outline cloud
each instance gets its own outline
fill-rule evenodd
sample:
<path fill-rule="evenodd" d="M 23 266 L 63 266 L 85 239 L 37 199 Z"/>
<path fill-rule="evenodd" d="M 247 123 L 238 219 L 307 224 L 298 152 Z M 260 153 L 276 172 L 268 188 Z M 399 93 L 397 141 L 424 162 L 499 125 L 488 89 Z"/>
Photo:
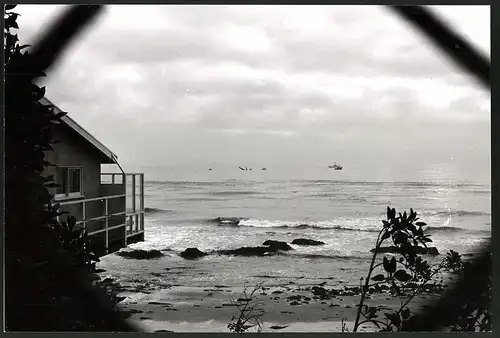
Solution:
<path fill-rule="evenodd" d="M 320 154 L 311 150 L 314 143 L 327 154 L 329 145 L 321 147 L 321 143 L 332 142 L 358 149 L 383 147 L 391 142 L 389 130 L 395 135 L 405 135 L 399 128 L 427 128 L 428 132 L 440 137 L 442 127 L 451 140 L 465 125 L 472 124 L 484 132 L 489 126 L 490 95 L 446 59 L 420 34 L 383 8 L 370 6 L 108 6 L 105 15 L 76 41 L 46 81 L 48 96 L 106 144 L 128 160 L 142 156 L 145 161 L 155 161 L 155 157 L 142 149 L 152 149 L 155 143 L 161 144 L 165 153 L 176 153 L 179 158 L 187 158 L 171 144 L 181 144 L 194 159 L 226 149 L 224 157 L 238 156 L 238 149 L 248 151 L 261 147 L 260 157 L 272 143 L 285 152 L 286 146 Z M 478 41 L 483 50 L 489 53 L 489 6 L 446 6 L 438 8 L 454 24 L 458 16 L 464 23 L 462 31 Z M 54 17 L 63 6 L 19 5 L 20 41 L 33 40 L 41 24 Z M 403 149 L 420 145 L 407 139 L 393 143 Z M 363 137 L 372 143 L 363 146 Z"/>

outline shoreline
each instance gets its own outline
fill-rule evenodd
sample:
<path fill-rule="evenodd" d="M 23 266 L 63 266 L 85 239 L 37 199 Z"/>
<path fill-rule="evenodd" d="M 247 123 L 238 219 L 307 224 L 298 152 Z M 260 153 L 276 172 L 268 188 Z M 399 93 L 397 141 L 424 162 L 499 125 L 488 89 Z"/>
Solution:
<path fill-rule="evenodd" d="M 237 317 L 240 313 L 231 301 L 243 296 L 243 288 L 223 286 L 209 288 L 195 287 L 173 287 L 150 293 L 144 293 L 127 291 L 118 293 L 122 297 L 126 297 L 118 306 L 121 310 L 130 314 L 129 320 L 140 326 L 147 332 L 163 331 L 184 332 L 230 332 L 227 327 L 233 316 Z M 345 320 L 349 329 L 352 329 L 360 296 L 349 291 L 342 295 L 332 296 L 328 299 L 322 299 L 311 292 L 312 287 L 323 288 L 317 285 L 302 285 L 290 284 L 285 286 L 265 288 L 262 294 L 256 293 L 264 313 L 261 319 L 263 323 L 263 332 L 341 332 L 341 321 Z M 399 308 L 400 303 L 398 298 L 387 293 L 376 293 L 369 296 L 365 303 L 370 306 L 383 305 L 392 309 Z M 440 294 L 425 294 L 414 300 L 409 306 L 412 311 L 420 309 L 422 305 Z M 377 331 L 374 327 L 366 325 L 362 326 L 363 331 Z M 251 293 L 252 287 L 248 287 L 247 291 Z"/>

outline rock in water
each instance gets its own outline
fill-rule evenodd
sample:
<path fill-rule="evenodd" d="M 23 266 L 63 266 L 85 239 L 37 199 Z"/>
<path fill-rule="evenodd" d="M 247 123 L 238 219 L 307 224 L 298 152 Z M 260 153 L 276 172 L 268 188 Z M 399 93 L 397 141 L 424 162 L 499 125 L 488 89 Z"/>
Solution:
<path fill-rule="evenodd" d="M 293 250 L 293 248 L 286 243 L 287 242 L 272 240 L 266 240 L 263 244 L 264 246 L 268 246 L 271 248 L 277 248 L 275 249 L 286 251 Z"/>
<path fill-rule="evenodd" d="M 298 238 L 300 239 L 294 239 L 292 242 L 292 244 L 301 245 L 310 245 L 314 246 L 319 245 L 324 245 L 325 243 L 321 241 L 318 241 L 310 239 Z"/>
<path fill-rule="evenodd" d="M 288 327 L 288 325 L 283 326 L 273 325 L 275 326 L 270 326 L 270 328 L 274 330 L 278 330 L 283 329 Z"/>
<path fill-rule="evenodd" d="M 159 250 L 142 250 L 138 249 L 140 250 L 125 251 L 121 251 L 114 253 L 117 255 L 125 258 L 136 259 L 147 259 L 158 258 L 164 256 Z"/>
<path fill-rule="evenodd" d="M 260 246 L 258 247 L 242 247 L 237 249 L 231 250 L 224 250 L 218 251 L 222 254 L 228 255 L 243 256 L 263 256 L 265 255 L 274 253 L 278 251 L 276 248 L 266 247 Z"/>
<path fill-rule="evenodd" d="M 211 220 L 211 222 L 216 223 L 219 225 L 225 225 L 238 226 L 239 224 L 242 220 L 246 220 L 245 218 L 235 217 L 218 217 L 216 218 Z"/>
<path fill-rule="evenodd" d="M 187 248 L 186 250 L 179 254 L 182 257 L 186 259 L 195 259 L 208 255 L 208 254 L 201 251 L 197 248 Z"/>

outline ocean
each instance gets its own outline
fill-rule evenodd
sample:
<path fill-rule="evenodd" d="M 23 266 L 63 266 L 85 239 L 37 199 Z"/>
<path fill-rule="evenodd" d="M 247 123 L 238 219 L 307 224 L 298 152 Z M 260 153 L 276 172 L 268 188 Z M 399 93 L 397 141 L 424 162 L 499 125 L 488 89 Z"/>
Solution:
<path fill-rule="evenodd" d="M 253 285 L 262 282 L 271 287 L 292 282 L 298 284 L 313 284 L 326 280 L 331 284 L 358 285 L 360 277 L 365 276 L 369 265 L 370 249 L 374 248 L 376 236 L 386 216 L 386 207 L 390 206 L 401 212 L 413 208 L 428 225 L 427 230 L 442 256 L 450 249 L 465 254 L 473 253 L 491 234 L 491 189 L 488 173 L 458 177 L 457 169 L 451 160 L 444 163 L 432 163 L 421 169 L 410 166 L 389 170 L 384 167 L 374 170 L 344 167 L 343 171 L 335 171 L 324 166 L 297 166 L 296 170 L 285 168 L 253 166 L 252 170 L 242 171 L 235 165 L 222 165 L 198 166 L 145 168 L 145 241 L 131 245 L 130 248 L 162 250 L 165 256 L 158 259 L 146 260 L 125 259 L 114 254 L 103 257 L 99 267 L 106 269 L 106 274 L 125 286 L 134 287 L 139 285 L 150 294 L 159 293 L 167 286 L 209 287 L 216 285 L 236 286 Z M 325 241 L 323 246 L 292 246 L 295 250 L 267 257 L 238 257 L 217 255 L 216 250 L 262 245 L 268 239 L 290 242 L 297 237 Z M 211 254 L 198 260 L 185 260 L 177 255 L 190 246 Z M 219 222 L 216 218 L 227 219 L 233 222 Z"/>

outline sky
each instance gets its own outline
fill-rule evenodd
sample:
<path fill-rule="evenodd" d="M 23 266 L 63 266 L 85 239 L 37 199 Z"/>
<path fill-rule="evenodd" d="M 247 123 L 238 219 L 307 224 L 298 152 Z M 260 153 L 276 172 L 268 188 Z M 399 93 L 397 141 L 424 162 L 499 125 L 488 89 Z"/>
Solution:
<path fill-rule="evenodd" d="M 102 16 L 74 42 L 42 84 L 47 87 L 47 97 L 112 150 L 124 166 L 150 165 L 154 166 L 228 163 L 257 165 L 342 162 L 346 166 L 356 163 L 367 165 L 398 159 L 402 161 L 428 161 L 452 158 L 471 164 L 482 161 L 489 166 L 490 148 L 490 94 L 443 56 L 421 34 L 381 6 L 156 6 L 120 5 L 107 7 Z M 490 6 L 435 6 L 434 10 L 490 57 Z M 20 44 L 34 42 L 39 32 L 65 7 L 50 5 L 18 5 Z"/>

